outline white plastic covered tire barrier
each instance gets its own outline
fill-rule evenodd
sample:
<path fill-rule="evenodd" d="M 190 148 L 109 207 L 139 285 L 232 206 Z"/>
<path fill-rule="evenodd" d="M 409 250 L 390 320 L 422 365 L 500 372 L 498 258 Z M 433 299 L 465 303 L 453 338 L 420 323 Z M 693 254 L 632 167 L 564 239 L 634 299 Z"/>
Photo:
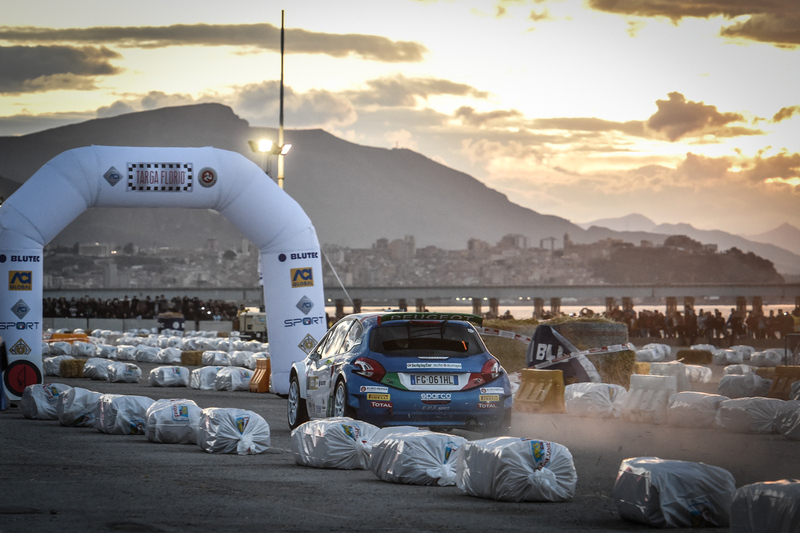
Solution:
<path fill-rule="evenodd" d="M 73 388 L 67 385 L 59 383 L 42 384 L 30 385 L 26 387 L 20 402 L 20 410 L 24 417 L 29 419 L 52 420 L 56 420 L 58 416 L 57 408 L 59 395 Z"/>
<path fill-rule="evenodd" d="M 269 333 L 274 391 L 280 394 L 288 393 L 290 366 L 305 357 L 326 331 L 320 250 L 314 227 L 302 208 L 256 165 L 238 153 L 212 148 L 157 148 L 92 146 L 67 151 L 50 160 L 0 206 L 0 295 L 0 320 L 16 324 L 4 332 L 9 364 L 3 375 L 2 385 L 11 400 L 19 400 L 26 386 L 43 382 L 42 345 L 43 248 L 74 219 L 90 207 L 169 207 L 214 209 L 236 226 L 259 250 Z"/>
<path fill-rule="evenodd" d="M 101 393 L 88 390 L 83 388 L 74 387 L 59 394 L 57 405 L 57 416 L 61 425 L 73 427 L 94 427 L 96 418 L 96 410 L 99 400 L 102 395 Z"/>
<path fill-rule="evenodd" d="M 571 453 L 561 444 L 545 441 L 507 437 L 466 442 L 462 447 L 457 465 L 456 485 L 468 495 L 504 501 L 523 502 L 558 502 L 572 500 L 577 484 L 577 475 Z"/>
<path fill-rule="evenodd" d="M 575 383 L 566 386 L 564 395 L 566 411 L 569 415 L 578 416 L 608 418 L 619 418 L 621 410 L 627 391 L 623 386 L 614 384 L 596 383 Z"/>
<path fill-rule="evenodd" d="M 699 527 L 726 527 L 729 523 L 731 502 L 736 489 L 733 475 L 725 469 L 700 463 L 660 459 L 655 457 L 639 457 L 622 460 L 614 488 L 614 497 L 617 510 L 622 518 L 654 527 L 674 527 L 678 528 Z"/>
<path fill-rule="evenodd" d="M 97 405 L 95 426 L 98 431 L 109 434 L 126 435 L 143 435 L 145 431 L 146 411 L 155 401 L 149 397 L 130 395 L 102 394 Z"/>
<path fill-rule="evenodd" d="M 209 453 L 220 453 L 246 455 L 252 455 L 262 453 L 270 446 L 271 442 L 269 425 L 260 415 L 252 411 L 233 408 L 207 408 L 202 411 L 197 437 L 197 443 L 200 448 Z"/>
<path fill-rule="evenodd" d="M 447 486 L 455 484 L 456 472 L 456 464 L 460 448 L 467 442 L 463 437 L 421 429 L 419 430 L 401 430 L 393 431 L 380 440 L 373 442 L 369 464 L 369 469 L 380 479 L 388 482 L 429 486 Z"/>
<path fill-rule="evenodd" d="M 800 481 L 787 479 L 778 481 L 755 483 L 740 487 L 735 493 L 731 510 L 730 525 L 731 533 L 792 532 L 800 531 Z"/>
<path fill-rule="evenodd" d="M 371 446 L 369 442 L 378 431 L 377 427 L 366 422 L 343 417 L 309 421 L 294 429 L 291 434 L 291 448 L 296 463 L 300 465 L 319 468 L 348 470 L 357 469 L 368 469 Z"/>
<path fill-rule="evenodd" d="M 149 374 L 149 382 L 151 386 L 158 387 L 189 387 L 190 372 L 187 367 L 179 366 L 160 366 L 151 370 Z"/>
<path fill-rule="evenodd" d="M 146 437 L 152 442 L 168 444 L 196 444 L 200 419 L 202 411 L 193 400 L 185 399 L 163 399 L 155 402 L 146 410 L 145 431 Z"/>
<path fill-rule="evenodd" d="M 707 428 L 713 427 L 716 419 L 718 409 L 721 403 L 729 399 L 720 395 L 697 392 L 685 391 L 674 394 L 669 398 L 668 411 L 668 420 L 670 425 L 684 427 Z"/>

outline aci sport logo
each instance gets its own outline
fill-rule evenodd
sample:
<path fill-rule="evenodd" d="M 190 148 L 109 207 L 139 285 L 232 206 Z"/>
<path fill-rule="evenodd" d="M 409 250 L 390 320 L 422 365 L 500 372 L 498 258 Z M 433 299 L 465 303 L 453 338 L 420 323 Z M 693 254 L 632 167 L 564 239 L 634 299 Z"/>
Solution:
<path fill-rule="evenodd" d="M 291 288 L 310 287 L 314 286 L 313 274 L 313 270 L 310 266 L 306 268 L 294 268 L 290 270 L 291 282 Z"/>
<path fill-rule="evenodd" d="M 9 290 L 14 291 L 32 291 L 32 271 L 9 271 Z"/>

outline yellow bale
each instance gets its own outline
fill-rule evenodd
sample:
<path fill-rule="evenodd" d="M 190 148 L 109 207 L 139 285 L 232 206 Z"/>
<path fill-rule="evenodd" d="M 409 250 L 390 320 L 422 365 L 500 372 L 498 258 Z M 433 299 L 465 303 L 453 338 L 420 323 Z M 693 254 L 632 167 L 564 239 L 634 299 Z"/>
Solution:
<path fill-rule="evenodd" d="M 775 376 L 769 391 L 766 397 L 788 400 L 790 395 L 792 383 L 800 380 L 800 366 L 777 366 L 775 369 Z"/>
<path fill-rule="evenodd" d="M 184 366 L 202 366 L 202 357 L 203 351 L 199 350 L 193 351 L 181 351 L 181 364 Z"/>
<path fill-rule="evenodd" d="M 62 360 L 60 363 L 60 376 L 66 378 L 84 378 L 83 369 L 87 359 L 74 359 Z"/>
<path fill-rule="evenodd" d="M 650 362 L 635 362 L 633 369 L 633 374 L 644 375 L 650 375 Z"/>
<path fill-rule="evenodd" d="M 563 374 L 561 370 L 522 369 L 521 374 L 521 383 L 514 400 L 514 408 L 519 411 L 533 413 L 565 413 L 564 385 Z"/>

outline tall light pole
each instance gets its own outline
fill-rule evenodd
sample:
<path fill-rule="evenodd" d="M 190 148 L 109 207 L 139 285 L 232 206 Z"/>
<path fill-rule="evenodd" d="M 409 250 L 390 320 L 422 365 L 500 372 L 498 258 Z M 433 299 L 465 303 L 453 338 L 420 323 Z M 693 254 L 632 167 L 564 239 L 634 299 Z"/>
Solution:
<path fill-rule="evenodd" d="M 284 98 L 284 9 L 281 12 L 281 69 L 280 92 L 279 130 L 278 146 L 283 147 L 284 145 L 284 112 L 283 108 Z M 282 149 L 278 156 L 278 184 L 281 189 L 284 189 L 284 154 Z"/>

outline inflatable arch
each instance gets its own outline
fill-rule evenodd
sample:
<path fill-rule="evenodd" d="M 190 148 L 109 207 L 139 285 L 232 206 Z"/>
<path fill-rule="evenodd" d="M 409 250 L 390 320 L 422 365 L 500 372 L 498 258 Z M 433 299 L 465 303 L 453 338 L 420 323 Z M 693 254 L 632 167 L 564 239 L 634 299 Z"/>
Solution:
<path fill-rule="evenodd" d="M 292 363 L 303 358 L 326 331 L 320 251 L 315 229 L 305 212 L 256 165 L 238 153 L 212 148 L 152 148 L 91 146 L 67 151 L 50 160 L 0 206 L 0 333 L 7 347 L 7 365 L 3 374 L 3 386 L 10 399 L 19 399 L 25 385 L 43 382 L 42 362 L 43 247 L 86 209 L 92 207 L 181 207 L 214 209 L 236 226 L 259 249 L 269 336 L 274 391 L 280 394 L 287 394 Z"/>

